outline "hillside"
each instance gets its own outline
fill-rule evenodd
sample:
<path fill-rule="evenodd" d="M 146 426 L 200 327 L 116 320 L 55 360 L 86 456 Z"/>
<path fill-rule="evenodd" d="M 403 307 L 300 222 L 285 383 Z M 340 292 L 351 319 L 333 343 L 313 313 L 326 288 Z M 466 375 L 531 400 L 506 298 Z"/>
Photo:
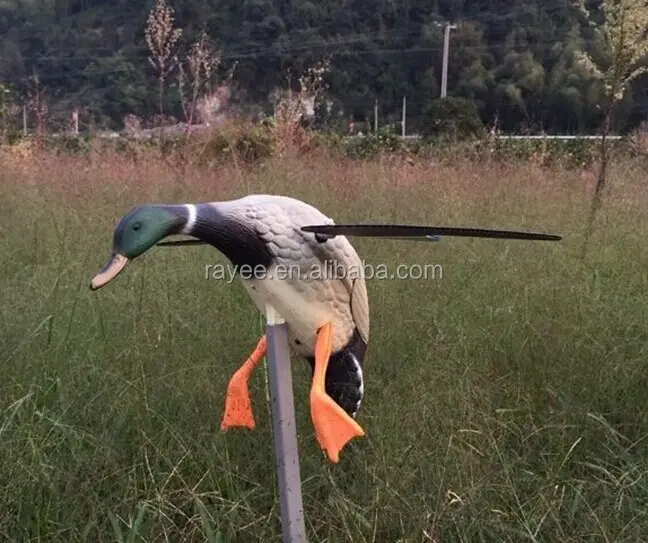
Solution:
<path fill-rule="evenodd" d="M 263 104 L 274 87 L 286 87 L 288 71 L 294 88 L 299 74 L 328 54 L 333 68 L 327 78 L 333 118 L 362 120 L 373 117 L 374 103 L 378 99 L 381 122 L 400 120 L 403 96 L 407 97 L 407 124 L 414 131 L 431 101 L 440 95 L 444 21 L 457 25 L 451 32 L 447 94 L 474 100 L 485 123 L 498 119 L 499 127 L 506 131 L 545 130 L 551 133 L 589 133 L 600 125 L 600 89 L 596 81 L 574 61 L 573 52 L 580 47 L 595 54 L 602 52 L 591 30 L 586 27 L 581 14 L 569 0 L 501 0 L 429 1 L 395 0 L 294 1 L 282 0 L 188 0 L 175 3 L 175 25 L 183 30 L 178 44 L 185 48 L 205 28 L 221 54 L 221 64 L 214 78 L 232 73 L 236 102 Z M 45 90 L 51 119 L 68 119 L 75 106 L 83 110 L 82 126 L 92 121 L 100 126 L 121 127 L 126 113 L 149 118 L 159 109 L 156 74 L 148 59 L 149 53 L 144 32 L 153 1 L 121 0 L 1 0 L 0 5 L 0 82 L 13 89 L 16 104 L 27 94 L 28 78 L 36 74 Z M 647 117 L 646 77 L 637 79 L 620 108 L 615 129 L 628 130 Z M 183 118 L 176 86 L 178 74 L 170 74 L 163 111 Z"/>

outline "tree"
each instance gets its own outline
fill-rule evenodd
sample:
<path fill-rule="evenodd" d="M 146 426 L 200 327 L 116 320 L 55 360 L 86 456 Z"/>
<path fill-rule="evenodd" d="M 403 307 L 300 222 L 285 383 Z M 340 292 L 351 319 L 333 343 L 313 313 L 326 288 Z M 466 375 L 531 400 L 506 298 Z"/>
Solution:
<path fill-rule="evenodd" d="M 534 112 L 538 110 L 541 103 L 545 84 L 545 72 L 543 67 L 535 58 L 530 50 L 522 53 L 511 51 L 505 56 L 500 64 L 494 71 L 496 86 L 494 90 L 494 97 L 498 105 L 504 108 L 504 113 L 500 112 L 498 116 L 506 127 L 512 127 L 522 114 L 527 121 L 532 119 Z"/>
<path fill-rule="evenodd" d="M 574 25 L 570 31 L 567 38 L 564 42 L 558 43 L 552 48 L 556 56 L 556 61 L 547 75 L 547 94 L 545 98 L 548 105 L 549 114 L 546 123 L 558 134 L 567 132 L 590 133 L 598 128 L 601 122 L 600 100 L 602 95 L 602 86 L 597 78 L 592 76 L 590 71 L 584 68 L 578 60 L 578 53 L 583 47 L 583 40 L 579 26 Z"/>
<path fill-rule="evenodd" d="M 452 137 L 459 140 L 481 135 L 484 128 L 474 102 L 468 99 L 456 97 L 446 97 L 437 99 L 431 102 L 421 134 L 425 137 Z"/>
<path fill-rule="evenodd" d="M 494 86 L 494 73 L 492 69 L 494 65 L 494 59 L 484 41 L 482 29 L 470 23 L 459 24 L 453 38 L 453 44 L 450 50 L 450 65 L 459 67 L 454 77 L 450 78 L 449 84 L 454 90 L 455 95 L 473 100 L 480 110 L 490 110 L 489 98 Z M 486 111 L 487 117 L 491 115 L 492 111 Z"/>
<path fill-rule="evenodd" d="M 603 0 L 601 7 L 603 18 L 601 23 L 596 23 L 584 4 L 584 0 L 580 0 L 582 11 L 604 49 L 606 53 L 596 60 L 583 49 L 577 53 L 578 62 L 593 76 L 603 83 L 603 121 L 600 151 L 600 168 L 585 234 L 585 242 L 583 248 L 583 256 L 585 256 L 588 241 L 593 229 L 596 212 L 600 208 L 606 183 L 607 168 L 609 160 L 609 146 L 607 138 L 610 132 L 612 117 L 617 106 L 623 98 L 633 80 L 648 71 L 645 61 L 648 54 L 648 0 Z"/>

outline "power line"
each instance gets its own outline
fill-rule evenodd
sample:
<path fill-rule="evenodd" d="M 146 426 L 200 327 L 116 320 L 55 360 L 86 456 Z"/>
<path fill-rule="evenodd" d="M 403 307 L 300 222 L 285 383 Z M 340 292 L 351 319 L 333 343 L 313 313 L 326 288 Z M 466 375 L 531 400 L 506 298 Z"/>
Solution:
<path fill-rule="evenodd" d="M 507 43 L 493 44 L 466 44 L 460 42 L 456 44 L 456 49 L 463 52 L 470 51 L 484 52 L 501 50 L 526 48 L 538 51 L 548 51 L 561 44 L 554 41 L 537 42 L 518 42 L 512 46 Z M 333 56 L 356 55 L 403 54 L 429 52 L 440 52 L 444 51 L 444 45 L 423 46 L 416 46 L 401 48 L 390 48 L 374 47 L 366 49 L 349 49 L 328 52 Z M 251 60 L 272 57 L 288 56 L 292 53 L 299 53 L 312 47 L 303 46 L 285 48 L 279 51 L 270 51 L 266 48 L 254 50 L 246 54 L 225 53 L 220 57 L 225 60 Z M 45 56 L 43 57 L 20 57 L 24 60 L 79 61 L 83 60 L 92 61 L 111 60 L 116 57 L 106 57 L 84 56 L 75 57 Z M 107 73 L 123 71 L 122 67 L 99 72 L 91 69 L 91 67 L 85 67 L 73 73 L 93 75 L 100 73 Z M 0 62 L 8 62 L 7 57 L 0 57 Z M 583 40 L 584 45 L 594 44 L 594 42 Z M 70 74 L 73 70 L 65 70 L 62 74 Z M 32 73 L 16 77 L 32 77 Z"/>
<path fill-rule="evenodd" d="M 438 26 L 440 21 L 432 20 L 421 24 L 419 28 L 404 32 L 400 29 L 393 29 L 386 31 L 376 31 L 349 36 L 339 39 L 323 36 L 314 40 L 303 42 L 298 46 L 288 48 L 288 50 L 297 51 L 314 47 L 332 47 L 370 41 L 372 38 L 378 40 L 403 39 L 421 36 L 421 31 L 426 28 Z M 514 21 L 516 16 L 501 12 L 495 13 L 490 12 L 479 14 L 474 14 L 466 18 L 456 18 L 460 23 L 475 23 L 486 24 L 486 19 L 493 21 L 497 17 L 509 17 L 509 21 Z M 549 13 L 568 12 L 575 10 L 563 0 L 558 0 L 555 6 L 551 7 L 548 2 L 541 7 L 534 6 L 538 12 L 545 14 Z M 249 55 L 255 55 L 258 51 L 267 49 L 267 45 L 259 45 L 255 42 L 249 42 L 258 46 L 250 49 L 244 47 L 238 51 L 236 47 L 229 52 L 227 56 L 245 58 Z M 30 57 L 20 57 L 24 60 L 44 60 L 60 58 L 51 56 L 34 56 Z M 115 50 L 110 48 L 97 46 L 85 49 L 83 51 L 104 51 L 109 52 Z M 61 53 L 68 52 L 73 53 L 78 49 L 72 48 L 68 50 L 61 50 Z M 315 27 L 308 30 L 317 32 L 322 30 L 322 27 Z M 298 28 L 297 32 L 303 30 Z M 140 48 L 144 49 L 143 44 Z M 285 33 L 282 37 L 286 37 Z"/>

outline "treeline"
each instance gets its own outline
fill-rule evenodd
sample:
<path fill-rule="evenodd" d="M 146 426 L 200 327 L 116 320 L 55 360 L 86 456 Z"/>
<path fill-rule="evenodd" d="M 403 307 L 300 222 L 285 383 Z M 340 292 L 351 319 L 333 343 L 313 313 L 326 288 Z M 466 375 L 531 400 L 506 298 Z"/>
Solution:
<path fill-rule="evenodd" d="M 177 45 L 184 48 L 205 28 L 222 55 L 216 78 L 231 72 L 237 100 L 242 103 L 265 103 L 275 87 L 297 86 L 299 74 L 328 55 L 332 66 L 326 77 L 331 108 L 323 113 L 330 119 L 373 123 L 374 105 L 377 99 L 381 124 L 400 121 L 403 97 L 407 98 L 407 132 L 419 131 L 433 100 L 440 95 L 444 22 L 453 22 L 449 51 L 448 95 L 473 100 L 484 124 L 496 121 L 500 129 L 507 132 L 590 133 L 600 127 L 602 91 L 600 80 L 577 61 L 574 52 L 583 49 L 595 57 L 603 55 L 602 46 L 571 0 L 337 0 L 187 0 L 173 2 L 175 25 L 183 30 Z M 34 91 L 30 77 L 36 73 L 48 105 L 48 117 L 68 119 L 73 108 L 81 108 L 86 118 L 100 125 L 120 128 L 126 113 L 149 119 L 160 109 L 157 76 L 151 64 L 144 30 L 154 0 L 3 0 L 0 4 L 0 82 L 12 92 L 0 93 L 2 111 Z M 636 79 L 615 113 L 614 128 L 619 132 L 630 130 L 647 117 L 648 105 L 646 76 Z M 169 74 L 163 109 L 182 119 L 176 75 Z"/>

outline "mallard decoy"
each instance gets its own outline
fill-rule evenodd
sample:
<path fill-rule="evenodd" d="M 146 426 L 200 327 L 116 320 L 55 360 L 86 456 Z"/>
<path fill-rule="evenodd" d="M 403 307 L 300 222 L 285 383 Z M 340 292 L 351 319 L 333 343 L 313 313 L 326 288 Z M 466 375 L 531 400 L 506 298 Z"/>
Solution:
<path fill-rule="evenodd" d="M 355 418 L 364 394 L 363 366 L 369 337 L 369 309 L 365 280 L 360 273 L 333 275 L 326 263 L 361 270 L 362 262 L 349 241 L 343 235 L 333 238 L 301 231 L 303 225 L 333 224 L 332 220 L 310 205 L 292 198 L 275 195 L 252 195 L 237 200 L 196 204 L 168 205 L 147 205 L 136 208 L 119 220 L 114 233 L 112 255 L 106 265 L 92 280 L 91 289 L 96 290 L 114 279 L 128 263 L 168 236 L 182 234 L 193 237 L 213 246 L 226 256 L 236 270 L 254 270 L 254 276 L 241 278 L 243 285 L 259 310 L 264 314 L 268 303 L 285 319 L 290 345 L 296 353 L 306 358 L 312 368 L 312 384 L 310 396 L 311 415 L 317 440 L 333 462 L 338 462 L 340 451 L 351 438 L 365 435 Z M 255 425 L 248 389 L 248 382 L 254 369 L 266 354 L 267 344 L 264 334 L 253 352 L 231 379 L 228 386 L 221 428 L 246 427 L 253 429 Z"/>
<path fill-rule="evenodd" d="M 437 241 L 442 235 L 534 240 L 560 240 L 558 235 L 466 228 L 401 225 L 338 225 L 313 206 L 293 198 L 276 195 L 252 195 L 235 200 L 195 204 L 147 205 L 137 207 L 118 221 L 114 233 L 112 256 L 90 284 L 93 291 L 112 281 L 128 263 L 155 245 L 205 243 L 213 246 L 226 256 L 239 273 L 243 268 L 256 271 L 253 276 L 239 276 L 244 287 L 259 310 L 265 314 L 267 305 L 273 306 L 286 321 L 289 341 L 293 350 L 307 360 L 312 370 L 310 408 L 317 441 L 332 462 L 338 462 L 341 449 L 353 438 L 363 436 L 364 432 L 355 419 L 364 395 L 363 367 L 369 338 L 369 305 L 361 260 L 346 235 Z M 244 427 L 254 429 L 255 425 L 248 389 L 249 378 L 267 351 L 266 337 L 262 336 L 253 352 L 231 378 L 228 386 L 221 428 Z M 180 234 L 191 236 L 193 240 L 161 242 L 165 237 Z M 300 270 L 292 275 L 288 270 Z M 341 273 L 330 273 L 341 268 Z"/>

